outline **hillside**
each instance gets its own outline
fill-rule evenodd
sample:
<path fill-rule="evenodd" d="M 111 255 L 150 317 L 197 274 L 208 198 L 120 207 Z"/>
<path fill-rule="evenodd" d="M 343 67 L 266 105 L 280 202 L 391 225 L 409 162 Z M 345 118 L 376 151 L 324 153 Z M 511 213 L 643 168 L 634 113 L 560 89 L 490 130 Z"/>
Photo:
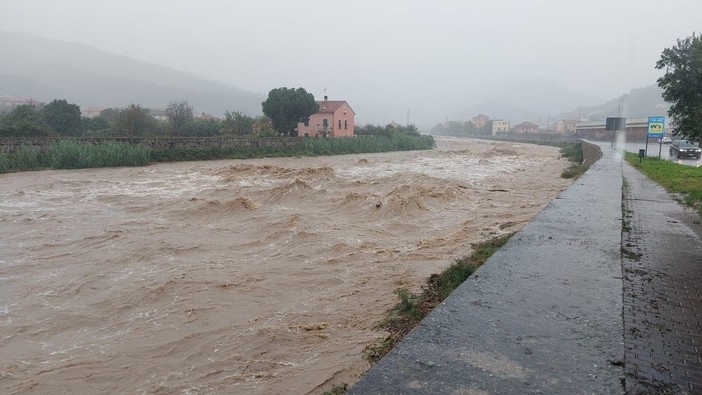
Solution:
<path fill-rule="evenodd" d="M 0 96 L 7 95 L 33 98 L 42 101 L 49 101 L 55 98 L 63 98 L 82 106 L 120 107 L 135 103 L 154 108 L 165 108 L 169 102 L 177 100 L 188 100 L 196 112 L 206 112 L 221 116 L 226 110 L 238 110 L 252 115 L 261 114 L 261 102 L 266 98 L 262 95 L 250 92 L 222 83 L 210 80 L 196 75 L 106 52 L 83 44 L 53 40 L 25 34 L 0 31 L 0 53 L 4 54 L 0 65 Z"/>
<path fill-rule="evenodd" d="M 671 104 L 665 102 L 662 96 L 662 90 L 656 85 L 650 85 L 645 87 L 634 89 L 629 92 L 617 98 L 608 101 L 600 105 L 588 107 L 582 107 L 569 112 L 561 113 L 558 117 L 568 119 L 578 119 L 579 115 L 583 121 L 603 121 L 608 117 L 620 115 L 629 118 L 633 118 L 653 116 L 667 116 L 667 112 Z"/>

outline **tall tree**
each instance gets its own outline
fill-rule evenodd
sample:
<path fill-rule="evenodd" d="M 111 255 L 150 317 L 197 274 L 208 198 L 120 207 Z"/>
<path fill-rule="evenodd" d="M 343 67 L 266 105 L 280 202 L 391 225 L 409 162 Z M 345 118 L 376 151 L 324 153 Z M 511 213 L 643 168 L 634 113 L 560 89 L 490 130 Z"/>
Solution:
<path fill-rule="evenodd" d="M 65 100 L 60 100 L 56 99 L 42 107 L 41 111 L 42 117 L 47 125 L 58 134 L 66 136 L 78 136 L 82 134 L 81 114 L 80 107 L 75 104 L 69 103 Z"/>
<path fill-rule="evenodd" d="M 28 137 L 45 136 L 50 134 L 50 130 L 41 115 L 40 110 L 35 106 L 31 104 L 24 104 L 14 108 L 10 113 L 0 116 L 0 137 Z"/>
<path fill-rule="evenodd" d="M 298 123 L 308 121 L 310 116 L 318 111 L 318 106 L 312 94 L 307 92 L 302 88 L 287 88 L 283 87 L 274 89 L 269 92 L 267 100 L 262 103 L 262 107 L 263 113 L 271 119 L 274 129 L 282 134 L 293 136 L 296 135 L 295 129 Z"/>
<path fill-rule="evenodd" d="M 175 134 L 180 128 L 193 119 L 193 109 L 186 100 L 171 102 L 166 110 L 172 130 Z"/>
<path fill-rule="evenodd" d="M 113 133 L 122 136 L 140 136 L 156 129 L 157 125 L 156 119 L 149 115 L 149 109 L 138 105 L 132 104 L 128 107 L 121 109 L 115 118 L 113 126 Z"/>
<path fill-rule="evenodd" d="M 677 45 L 663 50 L 661 57 L 656 64 L 657 69 L 666 69 L 665 74 L 657 80 L 658 84 L 663 90 L 663 98 L 671 104 L 668 114 L 676 125 L 676 133 L 690 140 L 702 141 L 702 37 L 693 33 L 691 37 L 681 40 L 677 39 Z"/>

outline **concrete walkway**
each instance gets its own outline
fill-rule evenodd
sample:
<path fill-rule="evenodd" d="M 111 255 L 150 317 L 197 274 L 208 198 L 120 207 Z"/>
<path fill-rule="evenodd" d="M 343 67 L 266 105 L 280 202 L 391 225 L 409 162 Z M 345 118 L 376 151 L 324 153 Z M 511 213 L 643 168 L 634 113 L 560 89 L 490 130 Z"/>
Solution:
<path fill-rule="evenodd" d="M 620 160 L 619 154 L 602 144 L 603 157 L 514 237 L 383 359 L 367 372 L 348 392 L 355 394 L 409 394 L 598 393 L 702 393 L 700 350 L 700 299 L 702 257 L 699 218 L 679 206 L 661 189 Z M 622 175 L 627 177 L 627 188 L 626 232 L 622 233 Z"/>

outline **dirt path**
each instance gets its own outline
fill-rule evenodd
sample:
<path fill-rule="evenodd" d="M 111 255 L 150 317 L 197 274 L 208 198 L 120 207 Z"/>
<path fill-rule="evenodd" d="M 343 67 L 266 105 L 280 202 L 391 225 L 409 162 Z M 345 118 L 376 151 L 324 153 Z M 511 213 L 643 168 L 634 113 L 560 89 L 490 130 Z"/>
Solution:
<path fill-rule="evenodd" d="M 470 243 L 518 229 L 569 184 L 559 175 L 568 164 L 554 147 L 457 139 L 439 139 L 437 150 L 311 158 L 262 159 L 159 164 L 146 167 L 0 174 L 0 393 L 96 393 L 301 393 L 326 391 L 332 383 L 353 382 L 368 367 L 361 354 L 366 346 L 384 335 L 370 328 L 396 300 L 393 291 L 400 286 L 416 290 L 426 278 L 470 251 Z"/>

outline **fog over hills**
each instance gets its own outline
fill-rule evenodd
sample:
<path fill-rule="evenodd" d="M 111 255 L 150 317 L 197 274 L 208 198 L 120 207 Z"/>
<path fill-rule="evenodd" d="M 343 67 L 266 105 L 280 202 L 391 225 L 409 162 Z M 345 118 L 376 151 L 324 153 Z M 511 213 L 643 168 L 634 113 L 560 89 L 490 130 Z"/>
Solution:
<path fill-rule="evenodd" d="M 663 116 L 668 117 L 667 112 L 671 105 L 665 102 L 662 96 L 663 90 L 654 84 L 648 86 L 635 89 L 616 98 L 609 100 L 602 104 L 595 106 L 584 106 L 568 112 L 558 115 L 562 118 L 578 119 L 578 115 L 584 121 L 604 121 L 606 117 L 621 116 L 629 118 L 635 118 L 653 116 Z"/>
<path fill-rule="evenodd" d="M 251 115 L 261 114 L 261 103 L 265 98 L 265 93 L 255 93 L 193 74 L 111 53 L 79 43 L 54 40 L 26 34 L 0 31 L 0 53 L 4 54 L 0 66 L 0 95 L 27 97 L 46 102 L 60 97 L 82 106 L 120 107 L 135 103 L 152 108 L 165 108 L 171 101 L 188 100 L 196 112 L 205 112 L 220 116 L 227 110 L 241 111 Z M 347 98 L 356 113 L 358 123 L 386 124 L 392 121 L 402 123 L 408 121 L 428 130 L 433 125 L 446 120 L 465 121 L 482 112 L 492 118 L 508 120 L 514 124 L 527 120 L 545 124 L 548 119 L 564 118 L 590 120 L 600 120 L 620 112 L 624 116 L 664 115 L 668 107 L 662 100 L 660 89 L 654 85 L 633 90 L 629 93 L 600 105 L 604 99 L 581 93 L 546 78 L 502 82 L 485 91 L 450 91 L 445 94 L 446 100 L 435 100 L 441 93 L 428 94 L 421 106 L 405 108 L 400 104 L 384 97 L 387 91 L 369 92 L 368 96 Z M 322 92 L 313 92 L 319 101 Z"/>
<path fill-rule="evenodd" d="M 188 100 L 196 112 L 205 112 L 221 115 L 227 110 L 238 110 L 252 115 L 261 114 L 261 101 L 265 100 L 264 95 L 250 92 L 192 74 L 114 54 L 78 43 L 58 41 L 25 34 L 0 31 L 0 53 L 4 54 L 0 65 L 0 95 L 30 97 L 42 101 L 49 101 L 56 98 L 63 98 L 82 106 L 120 107 L 135 103 L 154 108 L 165 108 L 169 102 L 177 100 Z"/>

